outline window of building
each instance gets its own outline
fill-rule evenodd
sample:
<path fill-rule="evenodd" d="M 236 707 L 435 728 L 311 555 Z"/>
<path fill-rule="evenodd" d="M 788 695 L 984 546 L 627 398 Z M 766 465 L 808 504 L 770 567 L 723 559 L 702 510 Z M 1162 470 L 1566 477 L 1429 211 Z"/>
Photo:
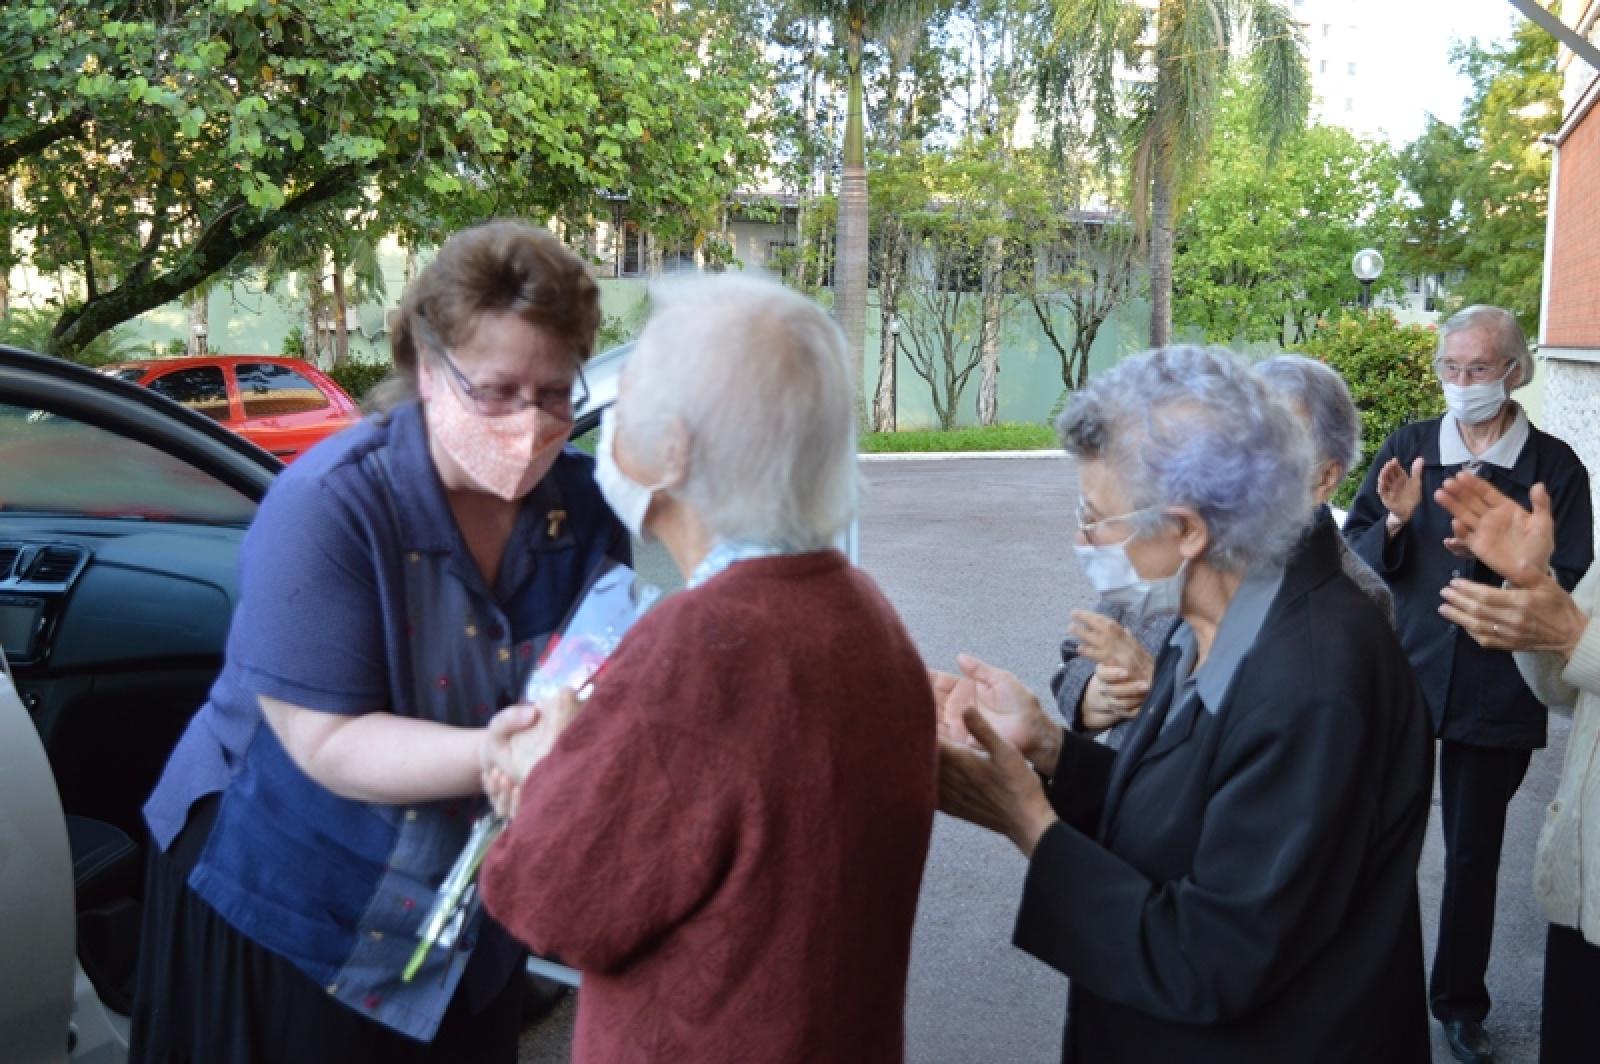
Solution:
<path fill-rule="evenodd" d="M 213 365 L 174 370 L 159 377 L 149 384 L 150 389 L 213 419 L 221 421 L 229 417 L 230 405 L 222 369 Z"/>
<path fill-rule="evenodd" d="M 1321 60 L 1319 66 L 1319 72 L 1324 74 L 1328 72 L 1328 60 Z"/>
<path fill-rule="evenodd" d="M 1331 31 L 1331 24 L 1322 24 L 1322 38 L 1329 38 Z"/>
<path fill-rule="evenodd" d="M 272 363 L 240 363 L 235 370 L 245 418 L 279 417 L 322 410 L 329 406 L 328 398 L 303 375 L 286 366 Z"/>
<path fill-rule="evenodd" d="M 619 276 L 630 277 L 639 275 L 643 272 L 644 250 L 644 234 L 636 223 L 628 222 L 623 227 L 620 253 Z"/>
<path fill-rule="evenodd" d="M 1357 63 L 1353 61 L 1348 63 L 1347 70 L 1348 74 L 1352 76 L 1357 75 Z"/>
<path fill-rule="evenodd" d="M 776 272 L 785 279 L 789 279 L 798 263 L 798 246 L 794 241 L 782 240 L 768 240 L 767 245 L 766 256 L 763 264 L 766 269 Z"/>
<path fill-rule="evenodd" d="M 1354 111 L 1354 100 L 1346 97 L 1344 110 L 1348 113 Z"/>

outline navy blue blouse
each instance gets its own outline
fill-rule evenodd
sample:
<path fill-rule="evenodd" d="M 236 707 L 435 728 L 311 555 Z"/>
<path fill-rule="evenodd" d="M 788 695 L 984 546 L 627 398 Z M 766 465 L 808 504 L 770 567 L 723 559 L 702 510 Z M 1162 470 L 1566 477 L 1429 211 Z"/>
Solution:
<path fill-rule="evenodd" d="M 200 796 L 224 791 L 213 832 L 189 884 L 239 931 L 291 961 L 343 1002 L 412 1037 L 429 1039 L 464 974 L 475 998 L 499 991 L 516 962 L 517 952 L 497 929 L 468 926 L 450 950 L 439 949 L 410 985 L 398 982 L 422 918 L 483 803 L 481 798 L 396 807 L 341 798 L 304 776 L 262 721 L 260 695 L 340 715 L 383 711 L 460 726 L 477 726 L 517 698 L 532 663 L 605 557 L 628 562 L 630 541 L 593 484 L 593 460 L 570 446 L 523 504 L 492 588 L 466 549 L 433 466 L 420 408 L 414 403 L 329 439 L 283 473 L 269 491 L 242 549 L 240 595 L 221 675 L 173 754 L 145 812 L 158 845 L 167 848 Z M 494 940 L 466 971 L 480 937 Z"/>

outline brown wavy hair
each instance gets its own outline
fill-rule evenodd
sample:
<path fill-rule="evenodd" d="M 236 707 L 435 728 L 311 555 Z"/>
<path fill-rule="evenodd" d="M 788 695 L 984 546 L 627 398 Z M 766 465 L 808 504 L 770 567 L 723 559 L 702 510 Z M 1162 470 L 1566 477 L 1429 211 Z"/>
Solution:
<path fill-rule="evenodd" d="M 452 348 L 466 339 L 479 318 L 488 312 L 508 312 L 567 343 L 582 362 L 591 357 L 600 320 L 599 289 L 586 264 L 548 231 L 517 220 L 498 219 L 470 227 L 451 236 L 406 289 L 390 321 L 390 347 L 394 368 L 389 378 L 371 391 L 364 404 L 368 412 L 380 416 L 417 395 L 418 361 L 430 338 Z"/>

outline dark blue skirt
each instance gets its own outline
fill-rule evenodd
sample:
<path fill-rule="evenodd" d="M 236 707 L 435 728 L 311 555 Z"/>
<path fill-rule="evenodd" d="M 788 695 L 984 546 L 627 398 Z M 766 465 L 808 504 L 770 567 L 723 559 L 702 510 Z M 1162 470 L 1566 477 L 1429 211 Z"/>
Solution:
<path fill-rule="evenodd" d="M 188 888 L 187 879 L 210 833 L 221 797 L 214 794 L 194 804 L 187 823 L 165 853 L 151 845 L 131 1036 L 131 1064 L 355 1064 L 371 1061 L 387 1064 L 442 1064 L 460 1062 L 515 1064 L 526 980 L 518 976 L 479 1013 L 469 1011 L 465 990 L 456 993 L 433 1041 L 421 1044 L 336 1001 L 290 962 L 242 935 Z"/>

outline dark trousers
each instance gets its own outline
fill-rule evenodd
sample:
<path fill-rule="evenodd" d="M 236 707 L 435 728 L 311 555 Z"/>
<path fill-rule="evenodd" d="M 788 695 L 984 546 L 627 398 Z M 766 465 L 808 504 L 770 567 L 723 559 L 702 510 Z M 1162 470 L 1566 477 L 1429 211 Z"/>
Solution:
<path fill-rule="evenodd" d="M 1541 1028 L 1540 1064 L 1589 1064 L 1597 1058 L 1594 1025 L 1596 989 L 1600 987 L 1600 948 L 1588 942 L 1578 930 L 1552 924 L 1548 928 L 1545 958 Z"/>
<path fill-rule="evenodd" d="M 1492 943 L 1498 875 L 1507 806 L 1527 773 L 1532 751 L 1481 747 L 1444 740 L 1440 742 L 1439 771 L 1445 867 L 1438 938 L 1429 991 L 1432 1014 L 1440 1021 L 1461 1020 L 1483 1021 L 1491 1006 L 1485 978 Z"/>

